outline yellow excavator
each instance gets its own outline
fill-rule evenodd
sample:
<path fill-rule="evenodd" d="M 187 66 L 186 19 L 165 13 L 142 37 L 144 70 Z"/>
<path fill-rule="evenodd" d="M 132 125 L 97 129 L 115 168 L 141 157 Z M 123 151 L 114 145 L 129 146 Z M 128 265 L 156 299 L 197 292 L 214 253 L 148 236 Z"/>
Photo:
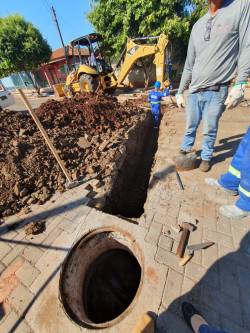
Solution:
<path fill-rule="evenodd" d="M 163 88 L 165 79 L 165 68 L 168 39 L 165 34 L 161 34 L 160 36 L 129 39 L 125 48 L 114 70 L 106 61 L 101 52 L 100 44 L 102 41 L 102 35 L 95 33 L 93 33 L 73 40 L 70 44 L 73 54 L 73 62 L 71 72 L 68 74 L 64 88 L 65 95 L 69 97 L 78 92 L 95 92 L 100 89 L 106 92 L 113 92 L 116 88 L 124 86 L 123 82 L 131 70 L 133 66 L 138 60 L 148 56 L 154 55 L 154 63 L 156 66 L 156 80 L 161 82 Z M 147 43 L 152 40 L 158 41 L 155 44 Z"/>

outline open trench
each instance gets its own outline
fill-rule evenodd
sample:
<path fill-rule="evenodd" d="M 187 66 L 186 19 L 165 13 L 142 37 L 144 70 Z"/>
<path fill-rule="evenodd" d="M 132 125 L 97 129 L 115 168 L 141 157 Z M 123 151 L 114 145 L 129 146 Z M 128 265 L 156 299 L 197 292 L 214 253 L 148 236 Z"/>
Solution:
<path fill-rule="evenodd" d="M 126 147 L 126 156 L 121 168 L 119 170 L 110 192 L 106 199 L 105 206 L 103 210 L 108 213 L 115 215 L 119 215 L 128 218 L 138 218 L 144 213 L 144 204 L 146 201 L 149 182 L 155 155 L 158 145 L 158 139 L 159 131 L 153 128 L 152 118 L 150 112 L 145 120 L 137 126 L 137 128 L 130 133 Z"/>

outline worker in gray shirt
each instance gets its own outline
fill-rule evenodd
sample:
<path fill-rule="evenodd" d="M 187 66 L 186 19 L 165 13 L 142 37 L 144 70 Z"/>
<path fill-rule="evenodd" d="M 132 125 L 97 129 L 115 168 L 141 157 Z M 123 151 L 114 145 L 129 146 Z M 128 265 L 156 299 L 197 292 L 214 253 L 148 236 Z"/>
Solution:
<path fill-rule="evenodd" d="M 186 112 L 187 118 L 186 130 L 181 149 L 181 153 L 185 154 L 191 151 L 195 141 L 196 132 L 202 118 L 203 120 L 203 140 L 200 169 L 205 172 L 210 169 L 218 127 L 218 122 L 226 107 L 232 108 L 239 104 L 244 97 L 244 93 L 250 73 L 250 0 L 209 0 L 209 11 L 197 21 L 192 30 L 189 43 L 186 61 L 176 99 L 179 108 L 185 107 L 185 101 L 183 95 L 184 91 L 189 87 L 189 94 L 187 100 Z M 235 77 L 235 83 L 229 94 L 228 89 L 230 82 Z"/>

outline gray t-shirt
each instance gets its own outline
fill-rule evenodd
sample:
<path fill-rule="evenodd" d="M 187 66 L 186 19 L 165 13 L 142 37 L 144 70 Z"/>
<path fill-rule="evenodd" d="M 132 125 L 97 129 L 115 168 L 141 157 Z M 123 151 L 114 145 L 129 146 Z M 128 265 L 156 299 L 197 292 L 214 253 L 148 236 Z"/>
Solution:
<path fill-rule="evenodd" d="M 178 93 L 182 93 L 189 85 L 189 92 L 192 93 L 196 91 L 200 88 L 204 88 L 218 84 L 225 83 L 231 80 L 236 76 L 236 82 L 246 81 L 250 76 L 250 0 L 224 0 L 222 7 L 212 16 L 210 12 L 207 13 L 197 21 L 193 27 L 190 38 L 186 60 Z M 209 32 L 207 35 L 207 26 L 209 27 L 209 19 L 212 19 L 211 28 L 210 39 L 206 41 L 204 37 L 209 37 Z"/>

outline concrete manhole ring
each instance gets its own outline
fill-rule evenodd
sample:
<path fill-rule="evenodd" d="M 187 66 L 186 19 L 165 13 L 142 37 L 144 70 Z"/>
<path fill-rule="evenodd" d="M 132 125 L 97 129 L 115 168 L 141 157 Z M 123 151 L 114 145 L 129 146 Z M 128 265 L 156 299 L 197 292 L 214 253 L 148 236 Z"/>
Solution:
<path fill-rule="evenodd" d="M 111 327 L 119 322 L 128 315 L 136 303 L 143 284 L 144 266 L 143 254 L 136 241 L 128 232 L 114 227 L 107 227 L 94 230 L 86 234 L 77 241 L 70 251 L 65 260 L 61 272 L 59 286 L 60 298 L 66 314 L 76 323 L 81 326 L 95 329 Z"/>

